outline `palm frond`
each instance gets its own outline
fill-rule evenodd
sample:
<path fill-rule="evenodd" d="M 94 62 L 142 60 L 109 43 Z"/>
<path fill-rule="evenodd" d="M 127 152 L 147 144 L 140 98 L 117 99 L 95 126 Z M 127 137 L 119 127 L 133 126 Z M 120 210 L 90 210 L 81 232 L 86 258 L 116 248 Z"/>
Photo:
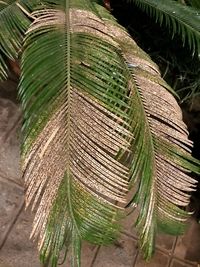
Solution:
<path fill-rule="evenodd" d="M 131 2 L 136 5 L 142 10 L 155 19 L 159 24 L 167 27 L 170 31 L 172 38 L 176 34 L 178 34 L 182 40 L 183 45 L 188 44 L 193 54 L 200 55 L 200 14 L 199 10 L 188 6 L 183 5 L 175 1 L 171 0 L 159 0 L 161 1 L 153 0 L 127 0 Z"/>
<path fill-rule="evenodd" d="M 150 59 L 133 41 L 123 29 L 120 30 L 119 25 L 111 19 L 108 28 L 115 41 L 119 44 L 122 51 L 122 55 L 126 62 L 132 75 L 132 93 L 135 97 L 134 104 L 134 120 L 137 122 L 133 126 L 134 139 L 132 144 L 133 158 L 130 175 L 130 184 L 138 180 L 139 184 L 138 191 L 128 205 L 140 205 L 140 211 L 137 224 L 140 233 L 141 247 L 143 248 L 145 257 L 149 258 L 152 252 L 155 234 L 156 230 L 160 229 L 166 233 L 175 234 L 180 234 L 184 231 L 185 225 L 189 213 L 180 208 L 188 205 L 190 197 L 188 193 L 194 190 L 196 181 L 188 175 L 188 170 L 200 173 L 199 162 L 190 156 L 192 144 L 187 137 L 188 133 L 185 125 L 182 120 L 182 115 L 181 110 L 172 94 L 172 90 L 160 77 L 159 71 L 156 65 Z M 109 17 L 103 10 L 101 16 L 105 17 L 107 22 Z M 136 114 L 138 114 L 141 121 L 137 120 Z"/>
<path fill-rule="evenodd" d="M 127 110 L 131 109 L 127 95 L 128 90 L 123 68 L 117 45 L 104 31 L 104 25 L 100 19 L 91 12 L 76 7 L 84 1 L 74 1 L 76 9 L 71 6 L 59 5 L 63 1 L 58 1 L 58 9 L 39 10 L 33 14 L 37 18 L 30 27 L 27 33 L 22 61 L 22 76 L 20 88 L 20 94 L 25 113 L 23 167 L 27 189 L 26 196 L 27 205 L 34 199 L 33 208 L 40 201 L 34 223 L 33 236 L 40 235 L 39 242 L 43 262 L 51 261 L 53 266 L 57 261 L 60 249 L 65 245 L 67 250 L 70 241 L 75 242 L 74 235 L 80 247 L 80 240 L 84 239 L 97 244 L 109 244 L 114 240 L 119 232 L 118 222 L 121 217 L 121 208 L 117 206 L 115 202 L 124 203 L 128 188 L 128 167 L 116 159 L 120 150 L 127 151 L 130 145 L 128 140 L 133 137 L 129 129 Z M 79 258 L 77 254 L 75 258 Z"/>
<path fill-rule="evenodd" d="M 39 238 L 39 246 L 42 262 L 56 267 L 61 248 L 68 249 L 72 244 L 72 266 L 80 266 L 81 241 L 86 240 L 95 244 L 111 244 L 117 237 L 120 230 L 120 220 L 124 215 L 127 206 L 140 205 L 140 212 L 137 225 L 140 234 L 141 246 L 147 259 L 152 253 L 155 235 L 158 228 L 174 234 L 182 233 L 189 214 L 181 208 L 189 203 L 189 193 L 194 189 L 196 181 L 187 174 L 191 171 L 199 172 L 199 163 L 190 156 L 191 143 L 187 138 L 188 133 L 182 120 L 181 111 L 174 98 L 170 93 L 171 89 L 161 78 L 157 67 L 104 8 L 98 5 L 98 1 L 80 0 L 62 1 L 50 0 L 41 2 L 46 7 L 38 6 L 38 10 L 31 14 L 35 19 L 27 31 L 22 53 L 22 72 L 19 92 L 24 112 L 22 165 L 26 188 L 26 203 L 34 208 L 39 204 L 35 217 L 32 237 Z M 128 203 L 127 195 L 132 186 L 138 186 L 137 192 Z"/>
<path fill-rule="evenodd" d="M 26 1 L 16 1 L 10 0 L 12 1 L 0 1 L 0 22 L 1 20 L 0 27 L 0 79 L 6 78 L 7 67 L 3 58 L 8 58 L 13 60 L 17 59 L 20 51 L 25 33 L 29 26 L 31 22 L 31 18 L 27 16 L 28 10 L 26 14 L 23 12 L 29 8 L 30 8 L 30 4 Z"/>

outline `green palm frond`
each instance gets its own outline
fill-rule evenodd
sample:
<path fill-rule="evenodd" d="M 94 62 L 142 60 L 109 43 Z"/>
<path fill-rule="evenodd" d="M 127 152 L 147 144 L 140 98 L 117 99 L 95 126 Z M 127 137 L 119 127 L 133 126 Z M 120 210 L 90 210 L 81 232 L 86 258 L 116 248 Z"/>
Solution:
<path fill-rule="evenodd" d="M 26 197 L 27 205 L 35 198 L 33 207 L 41 196 L 40 205 L 35 217 L 33 234 L 34 238 L 39 235 L 39 244 L 43 262 L 50 260 L 53 266 L 57 261 L 60 249 L 77 240 L 75 247 L 80 245 L 80 240 L 84 239 L 96 244 L 108 244 L 113 242 L 119 233 L 119 222 L 122 212 L 118 202 L 122 204 L 127 202 L 125 198 L 128 190 L 128 169 L 126 165 L 117 160 L 118 152 L 129 151 L 129 140 L 132 136 L 129 127 L 127 111 L 130 110 L 127 82 L 117 44 L 105 32 L 105 27 L 101 20 L 91 12 L 96 9 L 89 1 L 85 1 L 85 7 L 92 11 L 80 9 L 83 5 L 83 1 L 71 1 L 72 6 L 65 6 L 65 1 L 58 1 L 57 9 L 50 9 L 40 10 L 32 14 L 37 18 L 27 32 L 22 60 L 22 77 L 20 87 L 20 94 L 25 113 L 23 167 L 27 190 Z"/>
<path fill-rule="evenodd" d="M 197 53 L 198 57 L 200 54 L 200 14 L 199 10 L 188 6 L 183 5 L 175 1 L 171 0 L 159 0 L 161 1 L 153 0 L 126 0 L 136 5 L 142 10 L 155 19 L 159 24 L 167 27 L 170 31 L 172 38 L 176 33 L 180 36 L 184 46 L 186 42 L 193 53 Z"/>
<path fill-rule="evenodd" d="M 0 81 L 6 79 L 7 75 L 7 70 L 8 72 L 7 64 L 6 66 L 5 60 L 1 54 L 0 55 Z"/>
<path fill-rule="evenodd" d="M 81 241 L 86 240 L 95 244 L 111 244 L 120 233 L 120 222 L 128 208 L 139 204 L 140 210 L 137 225 L 140 236 L 140 241 L 145 257 L 149 258 L 153 250 L 155 234 L 158 229 L 174 234 L 182 233 L 189 214 L 181 208 L 189 204 L 189 193 L 194 189 L 196 181 L 188 176 L 189 171 L 199 172 L 199 163 L 190 156 L 191 143 L 187 138 L 188 133 L 182 120 L 181 111 L 174 98 L 170 93 L 171 89 L 161 78 L 157 67 L 129 36 L 123 28 L 119 26 L 110 14 L 95 1 L 83 0 L 59 1 L 45 1 L 31 14 L 35 19 L 27 31 L 22 53 L 22 72 L 19 92 L 24 112 L 22 165 L 26 187 L 26 203 L 34 208 L 39 204 L 35 217 L 32 237 L 38 238 L 42 262 L 57 266 L 60 250 L 72 247 L 72 266 L 80 266 Z M 134 185 L 138 187 L 137 192 L 128 203 L 127 195 Z"/>
<path fill-rule="evenodd" d="M 0 58 L 0 80 L 6 78 L 7 68 L 4 58 L 8 58 L 14 60 L 18 58 L 19 53 L 22 46 L 23 39 L 26 31 L 31 22 L 31 17 L 26 15 L 30 12 L 30 2 L 22 0 L 20 1 L 6 0 L 8 1 L 0 1 Z M 27 11 L 26 14 L 23 12 Z"/>

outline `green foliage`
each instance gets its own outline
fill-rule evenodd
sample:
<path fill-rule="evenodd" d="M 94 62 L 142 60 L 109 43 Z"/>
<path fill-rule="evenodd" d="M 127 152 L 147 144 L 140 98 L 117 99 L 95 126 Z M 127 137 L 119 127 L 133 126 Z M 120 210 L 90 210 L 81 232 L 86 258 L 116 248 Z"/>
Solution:
<path fill-rule="evenodd" d="M 32 204 L 32 209 L 37 208 L 31 237 L 38 238 L 42 264 L 57 267 L 60 250 L 71 251 L 71 266 L 80 267 L 81 242 L 85 240 L 94 244 L 105 245 L 112 244 L 120 234 L 121 222 L 128 210 L 138 206 L 140 210 L 136 226 L 139 233 L 140 245 L 147 260 L 153 254 L 156 232 L 160 230 L 172 234 L 180 234 L 184 231 L 189 213 L 184 210 L 189 202 L 190 194 L 195 188 L 196 182 L 187 172 L 200 173 L 200 163 L 190 156 L 192 144 L 188 139 L 186 126 L 182 121 L 181 111 L 172 95 L 173 90 L 162 80 L 157 66 L 136 44 L 106 9 L 102 7 L 101 1 L 83 0 L 60 0 L 22 1 L 6 1 L 1 3 L 0 16 L 1 23 L 0 28 L 0 78 L 6 78 L 6 58 L 13 59 L 19 58 L 21 63 L 21 74 L 19 88 L 19 94 L 24 114 L 22 152 L 22 168 L 26 191 L 26 206 Z M 181 9 L 179 4 L 173 4 L 179 14 L 174 17 L 162 0 L 160 6 L 154 6 L 155 1 L 134 1 L 140 6 L 150 11 L 161 23 L 165 21 L 167 25 L 173 27 L 173 32 L 180 33 L 184 41 L 187 38 L 192 49 L 198 51 L 199 47 L 199 32 L 196 24 L 198 17 L 189 23 L 186 16 L 195 10 L 185 8 Z M 128 202 L 127 195 L 134 187 L 136 192 Z"/>
<path fill-rule="evenodd" d="M 0 47 L 0 80 L 6 78 L 7 74 L 7 67 L 5 62 L 5 58 L 8 58 L 14 60 L 18 58 L 21 48 L 25 32 L 28 28 L 31 22 L 30 17 L 24 13 L 25 7 L 28 8 L 29 6 L 27 1 L 1 1 L 0 4 Z"/>
<path fill-rule="evenodd" d="M 200 92 L 199 78 L 200 72 L 200 62 L 197 56 L 192 57 L 188 46 L 182 47 L 181 38 L 176 34 L 172 43 L 170 34 L 165 27 L 160 28 L 158 24 L 154 23 L 149 23 L 149 17 L 138 8 L 131 4 L 125 6 L 119 1 L 113 1 L 112 4 L 115 16 L 119 19 L 119 22 L 129 29 L 130 34 L 145 51 L 147 51 L 152 58 L 159 66 L 163 78 L 170 84 L 174 91 L 178 94 L 180 103 L 187 101 L 192 103 L 194 99 Z M 185 1 L 178 1 L 183 4 Z"/>
<path fill-rule="evenodd" d="M 186 3 L 191 6 L 196 8 L 200 9 L 200 4 L 199 0 L 187 0 Z"/>
<path fill-rule="evenodd" d="M 200 15 L 199 10 L 191 7 L 185 6 L 175 1 L 169 0 L 159 0 L 161 1 L 153 0 L 127 0 L 136 5 L 145 12 L 151 17 L 155 19 L 160 25 L 168 28 L 173 38 L 176 33 L 182 38 L 183 45 L 185 45 L 186 41 L 193 54 L 196 53 L 199 57 L 200 53 Z"/>

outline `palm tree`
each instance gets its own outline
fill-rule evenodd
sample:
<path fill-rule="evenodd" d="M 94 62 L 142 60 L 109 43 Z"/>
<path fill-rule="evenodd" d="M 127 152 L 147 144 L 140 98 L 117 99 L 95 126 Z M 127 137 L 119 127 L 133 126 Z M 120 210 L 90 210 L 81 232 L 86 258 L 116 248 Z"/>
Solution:
<path fill-rule="evenodd" d="M 103 6 L 103 0 L 2 0 L 0 6 L 0 78 L 6 80 L 9 60 L 19 60 L 21 68 L 19 88 L 19 96 L 23 110 L 22 167 L 26 190 L 26 205 L 37 209 L 33 225 L 32 238 L 37 239 L 42 261 L 45 265 L 57 266 L 60 250 L 71 248 L 72 266 L 80 266 L 80 253 L 82 240 L 101 245 L 112 243 L 118 236 L 121 228 L 120 221 L 138 205 L 140 211 L 136 225 L 140 239 L 140 245 L 147 260 L 153 254 L 156 231 L 161 231 L 175 235 L 183 233 L 189 213 L 185 209 L 189 202 L 191 191 L 195 190 L 196 181 L 190 176 L 191 172 L 200 173 L 200 163 L 191 156 L 192 143 L 188 139 L 188 133 L 185 125 L 182 121 L 181 111 L 175 99 L 176 95 L 161 77 L 157 66 L 146 53 L 141 50 L 124 29 Z M 154 17 L 161 23 L 181 35 L 183 43 L 187 42 L 193 53 L 200 53 L 199 17 L 197 9 L 186 7 L 172 0 L 161 1 L 151 0 L 136 1 L 131 1 Z"/>

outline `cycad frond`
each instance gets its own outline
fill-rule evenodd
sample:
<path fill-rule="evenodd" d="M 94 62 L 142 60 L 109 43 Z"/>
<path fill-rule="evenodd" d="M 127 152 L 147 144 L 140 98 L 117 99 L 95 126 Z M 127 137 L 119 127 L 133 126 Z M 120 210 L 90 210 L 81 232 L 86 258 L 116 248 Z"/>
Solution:
<path fill-rule="evenodd" d="M 40 200 L 40 205 L 35 218 L 33 236 L 39 236 L 43 262 L 49 261 L 56 264 L 60 249 L 73 241 L 75 246 L 80 247 L 80 240 L 84 239 L 97 244 L 109 244 L 115 239 L 119 231 L 119 220 L 121 216 L 121 208 L 115 202 L 126 203 L 126 196 L 128 189 L 128 177 L 129 171 L 126 165 L 117 160 L 118 154 L 129 150 L 129 141 L 132 137 L 127 113 L 130 109 L 127 82 L 120 55 L 118 51 L 118 46 L 105 31 L 103 22 L 91 12 L 77 8 L 83 6 L 83 0 L 79 1 L 70 1 L 75 4 L 71 6 L 65 6 L 63 1 L 58 1 L 57 9 L 47 9 L 32 13 L 37 18 L 27 32 L 22 60 L 22 76 L 20 88 L 20 94 L 25 113 L 23 167 L 27 191 L 26 195 L 27 205 L 35 198 L 33 206 Z M 91 3 L 85 0 L 86 6 L 89 10 Z M 96 10 L 94 5 L 91 10 Z M 77 254 L 75 258 L 79 258 Z"/>
<path fill-rule="evenodd" d="M 26 1 L 18 1 L 9 0 L 5 1 L 0 1 L 0 58 L 0 80 L 6 77 L 7 67 L 3 58 L 8 58 L 13 60 L 17 59 L 20 51 L 25 33 L 29 26 L 31 22 L 31 18 L 24 13 L 26 9 L 30 11 L 29 9 L 31 5 Z"/>
<path fill-rule="evenodd" d="M 141 210 L 138 220 L 139 235 L 146 259 L 151 255 L 156 229 L 160 228 L 172 233 L 181 233 L 188 214 L 179 207 L 185 207 L 189 201 L 189 192 L 194 189 L 195 181 L 187 175 L 188 171 L 199 172 L 199 164 L 189 156 L 191 144 L 187 138 L 187 131 L 182 119 L 181 112 L 175 100 L 167 90 L 171 90 L 161 78 L 157 67 L 116 22 L 108 12 L 94 1 L 85 0 L 57 1 L 43 1 L 45 8 L 39 7 L 32 15 L 35 19 L 27 31 L 22 56 L 22 71 L 19 94 L 22 102 L 25 122 L 23 128 L 24 136 L 22 162 L 26 188 L 26 199 L 27 205 L 33 202 L 33 209 L 39 203 L 34 222 L 32 237 L 39 237 L 39 247 L 41 251 L 41 258 L 44 263 L 50 262 L 52 266 L 56 266 L 60 251 L 64 246 L 67 250 L 72 243 L 73 266 L 79 266 L 79 256 L 82 239 L 97 244 L 110 244 L 117 237 L 120 229 L 120 220 L 123 216 L 127 205 L 138 204 Z M 126 197 L 132 186 L 138 181 L 138 191 L 128 204 Z"/>
<path fill-rule="evenodd" d="M 200 14 L 199 10 L 188 6 L 183 5 L 175 1 L 171 0 L 126 0 L 133 3 L 150 16 L 154 18 L 159 24 L 167 27 L 170 31 L 172 38 L 176 34 L 178 34 L 182 40 L 184 46 L 187 43 L 192 52 L 200 55 Z"/>

